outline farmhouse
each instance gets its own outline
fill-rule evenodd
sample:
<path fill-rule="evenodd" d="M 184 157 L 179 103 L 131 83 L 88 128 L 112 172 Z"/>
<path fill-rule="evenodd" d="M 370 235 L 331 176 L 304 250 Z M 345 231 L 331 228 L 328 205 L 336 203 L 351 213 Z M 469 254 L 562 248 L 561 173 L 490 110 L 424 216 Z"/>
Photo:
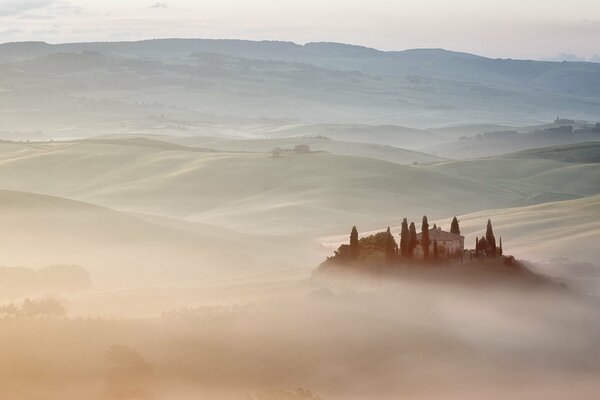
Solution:
<path fill-rule="evenodd" d="M 413 265 L 446 265 L 464 263 L 466 254 L 469 260 L 482 257 L 491 259 L 503 256 L 502 237 L 497 244 L 494 234 L 491 221 L 488 219 L 485 235 L 475 240 L 475 249 L 465 251 L 465 237 L 461 235 L 458 218 L 454 217 L 451 222 L 449 232 L 443 230 L 435 225 L 430 229 L 427 216 L 423 216 L 420 233 L 418 233 L 414 222 L 409 222 L 407 218 L 403 219 L 401 229 L 399 246 L 389 226 L 385 231 L 360 238 L 357 228 L 354 226 L 350 232 L 350 244 L 341 244 L 333 256 L 328 258 L 322 265 L 382 265 L 398 265 L 402 264 Z"/>
<path fill-rule="evenodd" d="M 438 250 L 440 255 L 447 255 L 454 256 L 461 255 L 464 250 L 464 236 L 444 231 L 440 227 L 429 229 L 430 250 L 435 240 L 437 242 Z M 419 258 L 423 258 L 423 250 L 421 244 L 422 233 L 417 233 L 417 245 L 415 249 L 415 256 Z"/>

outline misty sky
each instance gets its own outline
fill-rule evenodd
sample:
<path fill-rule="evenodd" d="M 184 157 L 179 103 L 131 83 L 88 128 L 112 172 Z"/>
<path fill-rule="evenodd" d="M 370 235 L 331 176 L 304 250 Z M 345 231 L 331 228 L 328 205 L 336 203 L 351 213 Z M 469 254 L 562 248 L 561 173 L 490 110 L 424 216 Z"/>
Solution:
<path fill-rule="evenodd" d="M 333 41 L 365 45 L 386 50 L 399 50 L 408 48 L 435 47 L 471 52 L 493 57 L 542 58 L 567 53 L 590 58 L 600 53 L 600 0 L 362 0 L 196 0 L 10 0 L 0 0 L 0 42 L 38 40 L 51 42 L 135 40 L 151 38 L 172 37 L 229 38 L 288 40 L 300 43 L 315 41 Z"/>

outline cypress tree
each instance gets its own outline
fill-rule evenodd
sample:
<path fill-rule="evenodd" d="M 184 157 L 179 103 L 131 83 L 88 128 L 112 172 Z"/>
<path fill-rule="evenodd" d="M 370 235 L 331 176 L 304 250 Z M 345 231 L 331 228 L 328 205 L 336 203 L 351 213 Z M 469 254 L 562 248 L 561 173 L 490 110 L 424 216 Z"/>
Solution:
<path fill-rule="evenodd" d="M 456 217 L 454 217 L 451 223 L 451 227 L 450 232 L 457 235 L 460 235 L 460 230 L 458 221 Z"/>
<path fill-rule="evenodd" d="M 359 245 L 358 232 L 356 227 L 355 225 L 352 229 L 350 237 L 350 250 L 351 256 L 355 259 L 359 257 L 360 251 Z"/>
<path fill-rule="evenodd" d="M 422 229 L 421 244 L 423 249 L 424 259 L 426 262 L 429 258 L 429 246 L 430 242 L 429 231 L 429 226 L 428 221 L 426 216 L 423 216 L 422 225 Z"/>
<path fill-rule="evenodd" d="M 488 220 L 486 232 L 485 238 L 486 238 L 487 245 L 491 250 L 492 254 L 496 254 L 496 243 L 490 218 Z"/>
<path fill-rule="evenodd" d="M 402 224 L 401 234 L 400 247 L 402 257 L 407 257 L 408 255 L 409 250 L 410 235 L 408 223 L 406 218 L 404 218 Z"/>
<path fill-rule="evenodd" d="M 478 254 L 480 250 L 479 247 L 480 246 L 479 243 L 479 239 L 480 238 L 476 237 L 476 244 L 475 248 L 476 254 Z"/>
<path fill-rule="evenodd" d="M 499 242 L 499 255 L 502 256 L 503 254 L 502 239 L 502 237 L 500 237 Z"/>
<path fill-rule="evenodd" d="M 416 248 L 417 242 L 417 237 L 416 228 L 414 222 L 411 222 L 409 229 L 409 238 L 410 238 L 408 250 L 408 258 L 412 258 L 414 254 L 414 249 Z"/>
<path fill-rule="evenodd" d="M 386 259 L 389 263 L 393 263 L 394 260 L 397 252 L 397 245 L 389 227 L 388 227 L 386 232 L 385 253 Z"/>

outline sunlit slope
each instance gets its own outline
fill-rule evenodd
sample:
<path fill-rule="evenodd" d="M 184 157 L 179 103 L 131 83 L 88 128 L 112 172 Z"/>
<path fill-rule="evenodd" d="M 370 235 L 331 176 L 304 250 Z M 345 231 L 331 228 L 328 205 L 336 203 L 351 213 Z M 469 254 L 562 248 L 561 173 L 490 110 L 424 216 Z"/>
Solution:
<path fill-rule="evenodd" d="M 442 161 L 441 158 L 428 154 L 382 144 L 348 142 L 319 137 L 284 138 L 278 139 L 215 139 L 211 141 L 201 137 L 185 137 L 171 140 L 191 145 L 209 146 L 214 149 L 225 151 L 256 152 L 270 152 L 277 147 L 289 151 L 293 151 L 294 147 L 300 145 L 309 145 L 311 151 L 321 151 L 335 154 L 370 158 L 402 164 L 425 163 Z"/>
<path fill-rule="evenodd" d="M 474 247 L 475 237 L 484 235 L 487 219 L 492 218 L 496 240 L 502 237 L 504 249 L 507 253 L 532 260 L 545 261 L 555 258 L 564 257 L 576 261 L 584 261 L 597 263 L 597 243 L 600 243 L 600 196 L 595 196 L 587 198 L 548 203 L 533 206 L 486 211 L 460 216 L 461 233 L 466 235 L 466 243 L 468 247 Z M 443 220 L 441 224 L 449 225 L 450 220 Z"/>
<path fill-rule="evenodd" d="M 331 123 L 326 124 L 291 124 L 264 126 L 260 126 L 250 131 L 253 136 L 273 138 L 306 137 L 324 136 L 334 140 L 397 146 L 395 147 L 408 148 L 422 147 L 427 144 L 441 140 L 443 137 L 433 132 L 396 125 L 374 125 L 355 123 L 356 124 Z"/>
<path fill-rule="evenodd" d="M 451 210 L 474 211 L 490 205 L 497 207 L 512 203 L 518 199 L 513 193 L 428 170 L 360 157 L 351 157 L 325 154 L 289 155 L 275 159 L 266 154 L 214 153 L 180 150 L 166 150 L 149 146 L 122 145 L 115 142 L 74 142 L 70 143 L 1 145 L 0 184 L 2 188 L 43 193 L 81 200 L 123 210 L 163 215 L 209 223 L 250 232 L 278 232 L 325 231 L 354 223 L 376 223 L 390 220 L 401 210 L 418 213 L 425 209 L 441 217 Z"/>
<path fill-rule="evenodd" d="M 320 153 L 298 155 L 288 154 L 276 159 L 265 153 L 213 152 L 144 139 L 136 140 L 85 141 L 62 143 L 24 144 L 0 143 L 0 188 L 41 193 L 79 200 L 125 211 L 161 215 L 253 233 L 334 232 L 351 224 L 394 225 L 400 217 L 426 214 L 436 217 L 474 212 L 479 210 L 522 205 L 594 195 L 600 193 L 599 164 L 577 164 L 535 159 L 485 159 L 461 162 L 444 162 L 429 166 L 402 165 L 369 158 Z"/>
<path fill-rule="evenodd" d="M 597 248 L 596 243 L 600 243 L 600 195 L 578 199 L 552 202 L 529 206 L 487 210 L 464 215 L 456 215 L 460 222 L 461 234 L 465 236 L 465 248 L 475 248 L 475 237 L 485 236 L 487 220 L 491 219 L 497 243 L 501 237 L 505 253 L 531 261 L 540 262 L 549 261 L 556 258 L 566 258 L 573 261 L 597 263 Z M 341 244 L 348 241 L 348 233 L 320 238 L 321 243 L 331 251 Z M 446 230 L 450 229 L 451 218 L 430 220 L 430 224 L 434 223 Z M 360 230 L 361 235 L 373 234 L 386 228 L 383 225 L 372 231 Z M 392 232 L 397 238 L 400 233 L 400 226 L 391 226 Z M 414 221 L 420 230 L 420 218 Z"/>
<path fill-rule="evenodd" d="M 57 264 L 78 264 L 90 271 L 94 287 L 124 287 L 132 285 L 161 284 L 219 277 L 236 276 L 263 270 L 281 269 L 302 264 L 302 259 L 295 253 L 303 250 L 301 244 L 272 237 L 248 236 L 198 224 L 188 227 L 177 224 L 151 222 L 108 209 L 81 202 L 28 193 L 0 190 L 0 217 L 2 221 L 0 237 L 3 266 L 25 266 L 34 268 Z"/>
<path fill-rule="evenodd" d="M 463 177 L 475 182 L 490 184 L 497 187 L 522 193 L 524 199 L 535 202 L 558 200 L 594 195 L 600 193 L 600 164 L 578 164 L 546 159 L 528 158 L 496 157 L 462 161 L 453 161 L 440 163 L 428 168 L 455 177 Z"/>
<path fill-rule="evenodd" d="M 454 159 L 478 158 L 482 157 L 507 155 L 511 157 L 526 158 L 540 158 L 571 162 L 596 162 L 600 160 L 598 153 L 600 134 L 590 131 L 595 124 L 577 123 L 572 125 L 577 134 L 553 134 L 543 130 L 550 128 L 557 128 L 561 124 L 549 124 L 533 126 L 509 127 L 498 130 L 485 130 L 484 126 L 480 131 L 474 132 L 468 127 L 457 127 L 458 133 L 462 128 L 464 133 L 459 133 L 436 142 L 432 141 L 422 146 L 413 148 L 420 151 Z M 444 131 L 434 130 L 439 135 L 444 135 Z M 448 135 L 452 135 L 451 131 Z"/>
<path fill-rule="evenodd" d="M 586 162 L 591 163 L 600 163 L 600 142 L 586 142 L 576 144 L 568 145 L 547 147 L 531 149 L 522 151 L 509 155 L 510 156 L 518 158 L 538 158 L 577 163 L 582 163 Z"/>

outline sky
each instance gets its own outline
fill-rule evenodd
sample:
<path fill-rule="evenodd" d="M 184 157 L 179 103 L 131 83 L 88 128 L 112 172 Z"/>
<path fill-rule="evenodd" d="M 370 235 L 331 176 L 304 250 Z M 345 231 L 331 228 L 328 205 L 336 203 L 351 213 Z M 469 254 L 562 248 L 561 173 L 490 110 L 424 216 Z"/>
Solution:
<path fill-rule="evenodd" d="M 556 57 L 590 59 L 597 55 L 600 62 L 600 0 L 342 0 L 53 0 L 0 0 L 0 43 L 31 40 L 59 43 L 68 42 L 134 40 L 169 37 L 202 38 L 231 38 L 255 40 L 282 40 L 303 43 L 315 41 L 331 41 L 363 45 L 384 50 L 401 50 L 411 48 L 442 48 L 479 54 L 491 57 L 540 59 Z"/>

